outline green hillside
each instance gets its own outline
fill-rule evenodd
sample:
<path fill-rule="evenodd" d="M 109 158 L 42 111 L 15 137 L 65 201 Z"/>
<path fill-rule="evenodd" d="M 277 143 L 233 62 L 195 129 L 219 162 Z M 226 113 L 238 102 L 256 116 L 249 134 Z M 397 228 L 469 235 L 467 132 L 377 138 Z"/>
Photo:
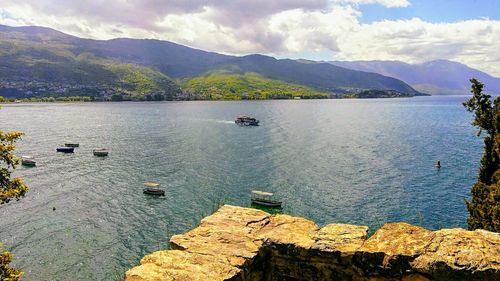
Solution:
<path fill-rule="evenodd" d="M 372 90 L 393 90 L 411 95 L 419 95 L 420 93 L 416 91 L 409 85 L 399 80 L 378 74 L 351 70 L 326 63 L 306 63 L 299 61 L 288 59 L 277 59 L 269 56 L 259 55 L 249 55 L 228 60 L 224 66 L 236 67 L 242 71 L 249 72 L 255 72 L 272 79 L 304 85 L 324 92 L 339 93 L 355 91 Z"/>
<path fill-rule="evenodd" d="M 48 34 L 44 33 L 29 34 L 20 32 L 4 32 L 0 31 L 0 91 L 0 95 L 5 94 L 21 97 L 38 96 L 74 96 L 78 95 L 97 96 L 104 96 L 120 95 L 133 98 L 142 99 L 149 95 L 158 97 L 154 99 L 169 99 L 177 94 L 179 89 L 175 82 L 164 74 L 149 67 L 128 63 L 124 63 L 100 57 L 88 52 L 80 52 L 79 48 L 73 44 L 73 37 L 56 32 Z"/>
<path fill-rule="evenodd" d="M 121 64 L 107 64 L 103 67 L 115 74 L 117 78 L 116 83 L 117 89 L 126 94 L 131 96 L 160 95 L 164 96 L 167 99 L 171 99 L 178 94 L 180 90 L 176 83 L 163 74 L 150 68 Z"/>
<path fill-rule="evenodd" d="M 288 99 L 296 97 L 307 98 L 327 98 L 329 95 L 305 86 L 287 83 L 282 81 L 269 79 L 259 74 L 250 72 L 244 73 L 236 73 L 224 70 L 220 70 L 209 73 L 207 75 L 179 81 L 183 92 L 187 95 L 199 96 L 201 99 L 224 100 L 251 99 Z"/>

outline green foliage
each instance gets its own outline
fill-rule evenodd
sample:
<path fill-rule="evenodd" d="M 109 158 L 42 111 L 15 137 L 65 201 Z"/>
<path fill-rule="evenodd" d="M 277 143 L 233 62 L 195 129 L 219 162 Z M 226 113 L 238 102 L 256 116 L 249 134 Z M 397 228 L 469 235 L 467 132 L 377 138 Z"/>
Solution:
<path fill-rule="evenodd" d="M 471 189 L 472 197 L 471 201 L 466 202 L 470 215 L 468 223 L 470 229 L 484 229 L 497 232 L 500 232 L 500 172 L 499 168 L 500 160 L 500 98 L 496 98 L 494 106 L 492 104 L 490 96 L 482 92 L 483 84 L 475 79 L 471 79 L 473 96 L 467 101 L 463 103 L 467 110 L 475 114 L 473 125 L 477 126 L 480 130 L 478 136 L 484 131 L 488 134 L 484 138 L 485 147 L 480 166 L 478 180 Z"/>
<path fill-rule="evenodd" d="M 328 94 L 320 92 L 308 87 L 300 85 L 287 83 L 281 81 L 269 79 L 256 73 L 246 72 L 248 73 L 235 73 L 227 71 L 216 71 L 208 74 L 207 75 L 181 81 L 182 88 L 184 92 L 194 94 L 198 96 L 202 99 L 211 100 L 234 100 L 247 99 L 251 100 L 274 99 L 290 99 L 295 97 L 308 98 L 327 98 Z"/>
<path fill-rule="evenodd" d="M 482 92 L 484 85 L 480 82 L 474 78 L 469 81 L 472 83 L 472 87 L 471 92 L 473 96 L 467 101 L 463 104 L 469 112 L 472 112 L 476 115 L 472 124 L 478 127 L 482 130 L 486 130 L 489 135 L 494 134 L 493 115 L 493 107 L 491 101 L 491 96 Z"/>
<path fill-rule="evenodd" d="M 20 177 L 11 178 L 12 169 L 13 171 L 19 163 L 19 158 L 13 154 L 15 147 L 14 143 L 22 137 L 23 133 L 19 132 L 6 132 L 0 131 L 0 204 L 9 202 L 12 199 L 18 199 L 26 194 L 29 188 L 24 183 Z"/>
<path fill-rule="evenodd" d="M 2 252 L 2 246 L 0 242 L 0 280 L 11 281 L 19 281 L 21 280 L 20 276 L 24 273 L 10 266 L 10 264 L 12 261 L 13 255 L 9 252 L 6 251 Z"/>
<path fill-rule="evenodd" d="M 479 180 L 484 183 L 489 184 L 491 183 L 492 177 L 495 172 L 498 168 L 499 160 L 498 154 L 494 151 L 495 143 L 495 138 L 499 129 L 498 122 L 498 117 L 494 118 L 498 113 L 498 106 L 493 107 L 491 100 L 491 96 L 482 92 L 483 87 L 484 85 L 476 79 L 471 79 L 472 87 L 471 92 L 473 96 L 467 101 L 463 103 L 469 112 L 473 112 L 475 116 L 472 124 L 476 126 L 480 129 L 478 135 L 480 135 L 483 130 L 487 134 L 484 139 L 485 149 L 481 162 L 479 174 Z"/>
<path fill-rule="evenodd" d="M 378 98 L 387 98 L 406 97 L 410 97 L 413 95 L 402 93 L 397 91 L 389 90 L 365 90 L 358 93 L 348 94 L 343 97 L 348 98 Z"/>
<path fill-rule="evenodd" d="M 119 101 L 123 101 L 123 95 L 115 94 L 111 96 L 111 101 L 116 101 L 114 102 Z"/>
<path fill-rule="evenodd" d="M 471 191 L 472 195 L 472 200 L 466 203 L 470 214 L 468 221 L 469 229 L 473 230 L 478 229 L 483 229 L 496 232 L 500 232 L 500 183 L 496 183 L 488 185 L 479 181 L 474 184 Z"/>
<path fill-rule="evenodd" d="M 38 103 L 41 102 L 89 102 L 94 100 L 94 97 L 86 96 L 59 96 L 55 97 L 53 96 L 49 96 L 47 97 L 36 97 L 17 99 L 5 99 L 4 102 L 10 102 L 8 103 L 19 102 L 25 103 L 34 102 Z"/>

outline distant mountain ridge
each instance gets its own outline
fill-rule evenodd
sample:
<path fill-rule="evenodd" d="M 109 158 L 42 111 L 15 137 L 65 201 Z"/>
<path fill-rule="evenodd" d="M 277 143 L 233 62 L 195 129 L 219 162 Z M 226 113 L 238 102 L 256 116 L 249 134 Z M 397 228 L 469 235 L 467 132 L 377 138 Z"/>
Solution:
<path fill-rule="evenodd" d="M 333 66 L 327 63 L 321 63 L 311 64 L 289 59 L 276 59 L 272 57 L 261 55 L 248 55 L 250 56 L 237 57 L 225 62 L 226 64 L 236 66 L 242 71 L 259 73 L 270 78 L 312 87 L 321 91 L 334 91 L 353 89 L 369 89 L 394 90 L 413 95 L 419 95 L 420 93 L 407 84 L 397 79 L 379 74 L 362 71 L 356 71 L 342 67 Z"/>
<path fill-rule="evenodd" d="M 49 28 L 39 27 L 12 27 L 0 26 L 0 82 L 14 90 L 24 91 L 23 87 L 38 82 L 43 84 L 36 89 L 42 89 L 46 86 L 52 90 L 65 91 L 68 87 L 79 88 L 89 87 L 98 92 L 107 92 L 110 87 L 113 93 L 125 91 L 127 95 L 145 95 L 163 91 L 162 95 L 174 95 L 181 90 L 176 80 L 196 78 L 218 70 L 233 71 L 238 75 L 246 73 L 256 73 L 262 76 L 258 80 L 267 79 L 309 87 L 317 91 L 342 94 L 370 89 L 398 91 L 410 96 L 421 94 L 407 84 L 397 79 L 378 74 L 352 70 L 326 63 L 310 64 L 288 59 L 278 59 L 261 55 L 252 55 L 240 57 L 226 55 L 195 49 L 170 42 L 147 39 L 129 39 L 123 38 L 108 40 L 97 40 L 78 38 Z"/>
<path fill-rule="evenodd" d="M 468 94 L 470 90 L 470 78 L 476 78 L 485 84 L 485 91 L 491 94 L 500 94 L 500 79 L 492 76 L 484 72 L 471 68 L 466 65 L 456 62 L 445 60 L 437 60 L 416 64 L 410 64 L 399 61 L 332 61 L 331 64 L 355 70 L 373 72 L 399 79 L 409 84 L 417 90 L 432 94 Z"/>

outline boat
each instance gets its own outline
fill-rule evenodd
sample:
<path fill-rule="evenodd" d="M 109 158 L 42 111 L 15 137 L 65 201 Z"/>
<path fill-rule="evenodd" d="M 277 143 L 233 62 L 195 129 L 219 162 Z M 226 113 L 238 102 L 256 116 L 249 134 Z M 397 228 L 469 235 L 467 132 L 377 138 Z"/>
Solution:
<path fill-rule="evenodd" d="M 36 166 L 36 162 L 32 157 L 28 156 L 22 156 L 22 160 L 21 161 L 22 165 L 32 167 Z"/>
<path fill-rule="evenodd" d="M 109 153 L 106 149 L 95 149 L 97 150 L 93 150 L 93 155 L 96 156 L 103 157 L 108 156 L 108 152 Z"/>
<path fill-rule="evenodd" d="M 69 153 L 74 153 L 74 147 L 60 147 L 56 148 L 57 153 L 58 152 Z"/>
<path fill-rule="evenodd" d="M 77 143 L 65 143 L 65 145 L 63 146 L 68 147 L 73 147 L 74 148 L 79 147 L 79 144 Z"/>
<path fill-rule="evenodd" d="M 246 116 L 238 116 L 235 121 L 235 123 L 241 126 L 259 126 L 259 123 L 260 121 L 252 117 Z"/>
<path fill-rule="evenodd" d="M 153 182 L 152 182 L 145 182 L 144 184 L 143 193 L 145 194 L 161 196 L 165 196 L 165 191 L 162 189 L 161 189 L 157 187 L 161 184 Z"/>
<path fill-rule="evenodd" d="M 280 208 L 283 202 L 273 199 L 273 193 L 255 190 L 253 190 L 252 193 L 251 199 L 252 203 L 263 206 L 270 207 Z"/>

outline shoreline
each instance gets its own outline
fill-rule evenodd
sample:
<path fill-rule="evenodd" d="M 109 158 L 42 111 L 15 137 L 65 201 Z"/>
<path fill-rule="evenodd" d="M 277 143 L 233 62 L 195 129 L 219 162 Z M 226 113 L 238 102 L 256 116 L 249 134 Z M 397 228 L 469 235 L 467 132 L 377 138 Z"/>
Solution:
<path fill-rule="evenodd" d="M 137 100 L 125 100 L 121 101 L 101 100 L 84 100 L 62 101 L 34 101 L 24 100 L 0 102 L 0 104 L 32 104 L 36 103 L 45 104 L 54 104 L 77 103 L 154 103 L 177 102 L 241 102 L 239 101 L 248 102 L 275 101 L 292 101 L 325 100 L 367 100 L 406 99 L 418 97 L 428 97 L 451 96 L 468 96 L 466 95 L 427 95 L 423 96 L 392 97 L 361 98 L 348 97 L 340 98 L 313 98 L 291 99 L 219 99 L 204 99 L 182 100 L 183 99 L 175 100 L 161 100 L 157 101 Z"/>

